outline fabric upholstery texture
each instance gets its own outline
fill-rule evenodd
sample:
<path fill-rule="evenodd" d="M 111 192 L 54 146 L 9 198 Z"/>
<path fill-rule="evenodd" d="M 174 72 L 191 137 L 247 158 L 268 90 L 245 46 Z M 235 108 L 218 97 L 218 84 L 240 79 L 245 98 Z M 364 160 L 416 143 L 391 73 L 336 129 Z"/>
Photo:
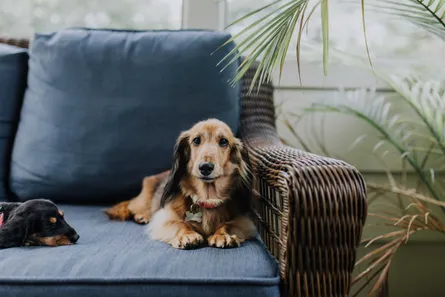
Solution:
<path fill-rule="evenodd" d="M 6 198 L 10 194 L 8 188 L 8 179 L 13 141 L 17 126 L 20 108 L 22 103 L 26 84 L 28 57 L 27 50 L 8 45 L 0 44 L 0 197 Z"/>
<path fill-rule="evenodd" d="M 78 297 L 114 296 L 118 297 L 131 296 L 194 296 L 244 296 L 279 296 L 279 280 L 277 262 L 270 255 L 260 240 L 247 241 L 240 248 L 228 249 L 221 249 L 205 247 L 194 250 L 177 250 L 163 243 L 150 240 L 143 232 L 145 227 L 131 222 L 119 222 L 109 221 L 101 212 L 101 208 L 97 206 L 59 206 L 65 213 L 67 221 L 81 234 L 77 245 L 53 248 L 45 247 L 28 247 L 0 250 L 0 296 L 43 297 L 51 296 Z"/>
<path fill-rule="evenodd" d="M 233 44 L 214 51 L 231 37 L 227 33 L 198 30 L 194 31 L 133 31 L 99 30 L 77 28 L 64 30 L 50 34 L 37 34 L 31 44 L 28 83 L 12 157 L 10 189 L 23 201 L 37 197 L 72 203 L 91 202 L 107 203 L 130 198 L 139 192 L 142 178 L 170 168 L 174 144 L 180 132 L 189 128 L 197 121 L 213 117 L 224 121 L 236 132 L 239 124 L 240 110 L 240 87 L 229 85 L 237 67 L 236 62 L 222 72 L 222 65 L 216 65 L 233 48 Z"/>

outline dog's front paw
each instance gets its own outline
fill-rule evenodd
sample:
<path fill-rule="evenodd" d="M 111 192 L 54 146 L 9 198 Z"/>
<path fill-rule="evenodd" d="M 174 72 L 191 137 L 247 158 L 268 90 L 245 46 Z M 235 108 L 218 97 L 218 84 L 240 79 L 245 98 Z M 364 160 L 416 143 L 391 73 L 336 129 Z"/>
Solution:
<path fill-rule="evenodd" d="M 148 214 L 135 214 L 133 219 L 134 219 L 135 222 L 139 224 L 148 224 L 149 222 L 149 218 Z"/>
<path fill-rule="evenodd" d="M 129 201 L 125 201 L 105 210 L 104 211 L 107 216 L 112 220 L 124 221 L 130 219 L 131 217 L 131 213 L 128 208 Z"/>
<path fill-rule="evenodd" d="M 208 242 L 209 246 L 211 246 L 221 248 L 228 248 L 239 247 L 241 244 L 241 240 L 236 235 L 222 234 L 216 234 L 214 235 L 213 235 L 208 238 Z"/>
<path fill-rule="evenodd" d="M 191 233 L 186 233 L 175 238 L 171 245 L 175 248 L 180 249 L 191 249 L 195 248 L 199 246 L 203 243 L 204 239 L 203 238 L 200 234 L 195 232 Z"/>

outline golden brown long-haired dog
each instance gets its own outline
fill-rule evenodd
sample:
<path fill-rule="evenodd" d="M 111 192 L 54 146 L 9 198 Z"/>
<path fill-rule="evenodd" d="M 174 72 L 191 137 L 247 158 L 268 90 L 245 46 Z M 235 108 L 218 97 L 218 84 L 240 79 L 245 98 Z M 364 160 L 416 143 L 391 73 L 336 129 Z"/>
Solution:
<path fill-rule="evenodd" d="M 171 244 L 173 247 L 182 249 L 191 248 L 201 245 L 206 240 L 209 245 L 222 248 L 239 246 L 242 242 L 254 236 L 256 232 L 254 225 L 248 216 L 251 210 L 251 187 L 252 180 L 247 151 L 225 123 L 215 119 L 199 122 L 190 129 L 179 136 L 174 151 L 174 158 L 171 170 L 160 174 L 144 178 L 141 194 L 131 200 L 122 202 L 105 211 L 111 219 L 122 220 L 134 219 L 137 223 L 146 223 L 150 222 L 148 230 L 152 238 Z"/>

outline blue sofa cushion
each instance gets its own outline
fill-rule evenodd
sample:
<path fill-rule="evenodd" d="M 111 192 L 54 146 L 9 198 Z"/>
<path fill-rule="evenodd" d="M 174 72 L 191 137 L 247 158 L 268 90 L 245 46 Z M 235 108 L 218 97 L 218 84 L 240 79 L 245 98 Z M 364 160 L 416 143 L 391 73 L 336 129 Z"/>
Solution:
<path fill-rule="evenodd" d="M 0 197 L 6 198 L 9 194 L 8 183 L 8 179 L 11 157 L 12 147 L 18 121 L 20 108 L 22 103 L 26 85 L 28 58 L 27 50 L 12 46 L 0 44 Z"/>
<path fill-rule="evenodd" d="M 77 245 L 53 248 L 45 247 L 28 247 L 0 250 L 0 296 L 45 297 L 49 296 L 84 297 L 114 296 L 118 297 L 133 296 L 176 296 L 185 297 L 210 296 L 214 297 L 225 296 L 235 297 L 262 296 L 279 296 L 279 284 L 278 267 L 275 259 L 271 257 L 261 241 L 254 240 L 243 243 L 240 248 L 228 249 L 221 249 L 205 247 L 194 250 L 177 250 L 163 243 L 150 240 L 144 233 L 144 227 L 131 222 L 118 222 L 110 221 L 100 213 L 100 206 L 69 206 L 59 205 L 65 213 L 67 221 L 81 234 Z"/>
<path fill-rule="evenodd" d="M 59 202 L 110 202 L 129 198 L 139 193 L 143 176 L 157 173 L 170 168 L 173 146 L 180 131 L 190 128 L 197 121 L 212 117 L 225 121 L 235 132 L 238 128 L 240 108 L 240 88 L 231 86 L 229 82 L 237 68 L 236 63 L 224 71 L 216 64 L 235 46 L 231 44 L 211 54 L 231 36 L 225 33 L 206 31 L 128 31 L 80 29 L 65 30 L 50 34 L 37 34 L 31 44 L 28 83 L 12 157 L 13 163 L 11 170 L 11 188 L 21 201 L 41 196 Z"/>

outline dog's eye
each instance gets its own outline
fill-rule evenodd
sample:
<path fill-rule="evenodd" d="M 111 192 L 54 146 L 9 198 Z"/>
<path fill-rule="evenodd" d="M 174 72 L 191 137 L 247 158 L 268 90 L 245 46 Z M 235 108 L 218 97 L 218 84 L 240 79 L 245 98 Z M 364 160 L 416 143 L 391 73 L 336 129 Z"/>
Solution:
<path fill-rule="evenodd" d="M 197 137 L 193 139 L 193 144 L 197 146 L 200 145 L 201 141 L 202 140 L 198 137 Z"/>
<path fill-rule="evenodd" d="M 49 221 L 51 222 L 49 223 L 55 224 L 57 221 L 56 217 L 50 217 Z"/>
<path fill-rule="evenodd" d="M 226 147 L 228 144 L 228 140 L 225 138 L 221 138 L 219 141 L 219 145 L 222 147 Z"/>

